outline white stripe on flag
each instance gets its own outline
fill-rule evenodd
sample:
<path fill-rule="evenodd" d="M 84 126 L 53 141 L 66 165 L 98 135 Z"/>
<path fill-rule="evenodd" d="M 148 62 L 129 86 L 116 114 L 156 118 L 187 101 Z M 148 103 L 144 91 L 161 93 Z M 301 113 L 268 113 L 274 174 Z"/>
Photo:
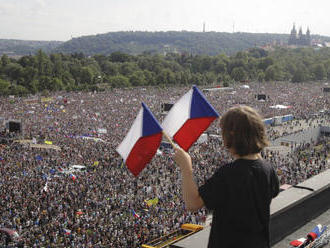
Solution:
<path fill-rule="evenodd" d="M 141 108 L 135 120 L 128 133 L 120 145 L 116 149 L 118 153 L 122 156 L 125 162 L 128 156 L 135 144 L 142 135 L 143 121 L 143 108 Z"/>
<path fill-rule="evenodd" d="M 165 133 L 169 135 L 172 139 L 176 133 L 184 124 L 189 118 L 190 120 L 190 114 L 192 97 L 193 89 L 191 89 L 184 95 L 174 104 L 162 123 L 162 127 Z"/>

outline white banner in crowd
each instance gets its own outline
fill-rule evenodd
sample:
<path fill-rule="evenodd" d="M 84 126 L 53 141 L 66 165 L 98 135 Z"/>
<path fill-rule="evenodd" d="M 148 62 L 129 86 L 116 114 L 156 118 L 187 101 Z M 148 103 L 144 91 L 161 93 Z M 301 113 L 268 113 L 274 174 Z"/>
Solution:
<path fill-rule="evenodd" d="M 103 128 L 99 128 L 98 131 L 99 134 L 107 134 L 107 129 Z"/>

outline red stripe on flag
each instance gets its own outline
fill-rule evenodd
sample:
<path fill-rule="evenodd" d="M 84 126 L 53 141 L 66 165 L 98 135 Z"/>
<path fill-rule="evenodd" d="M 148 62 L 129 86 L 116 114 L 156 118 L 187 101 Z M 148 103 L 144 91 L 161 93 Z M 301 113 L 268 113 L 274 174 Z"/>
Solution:
<path fill-rule="evenodd" d="M 135 144 L 126 160 L 126 164 L 128 168 L 132 173 L 136 177 L 151 160 L 152 159 L 161 143 L 162 133 L 159 133 L 154 135 L 143 137 L 141 137 Z"/>
<path fill-rule="evenodd" d="M 173 137 L 174 141 L 176 141 L 176 143 L 180 145 L 180 147 L 186 151 L 188 151 L 188 150 L 191 146 L 200 136 L 209 126 L 216 118 L 217 117 L 207 117 L 203 118 L 199 118 L 191 119 L 187 120 L 184 124 L 179 130 Z"/>

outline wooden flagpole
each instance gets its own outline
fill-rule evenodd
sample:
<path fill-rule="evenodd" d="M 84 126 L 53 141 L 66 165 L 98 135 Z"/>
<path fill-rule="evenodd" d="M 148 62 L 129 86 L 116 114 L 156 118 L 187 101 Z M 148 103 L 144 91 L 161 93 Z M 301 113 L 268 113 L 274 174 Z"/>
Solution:
<path fill-rule="evenodd" d="M 162 131 L 163 134 L 168 141 L 172 146 L 173 149 L 177 149 L 175 148 L 177 147 L 172 140 L 167 134 L 166 132 Z"/>

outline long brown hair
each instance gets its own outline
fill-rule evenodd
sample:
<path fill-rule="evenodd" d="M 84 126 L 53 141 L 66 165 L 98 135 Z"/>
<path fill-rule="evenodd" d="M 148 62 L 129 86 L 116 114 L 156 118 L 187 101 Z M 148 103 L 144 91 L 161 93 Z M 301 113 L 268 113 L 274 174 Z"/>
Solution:
<path fill-rule="evenodd" d="M 244 156 L 250 154 L 258 153 L 265 147 L 269 144 L 267 139 L 265 130 L 265 126 L 261 117 L 253 108 L 246 106 L 238 106 L 230 109 L 221 117 L 220 124 L 222 130 L 222 134 L 225 146 L 228 149 L 232 149 L 237 155 Z"/>

